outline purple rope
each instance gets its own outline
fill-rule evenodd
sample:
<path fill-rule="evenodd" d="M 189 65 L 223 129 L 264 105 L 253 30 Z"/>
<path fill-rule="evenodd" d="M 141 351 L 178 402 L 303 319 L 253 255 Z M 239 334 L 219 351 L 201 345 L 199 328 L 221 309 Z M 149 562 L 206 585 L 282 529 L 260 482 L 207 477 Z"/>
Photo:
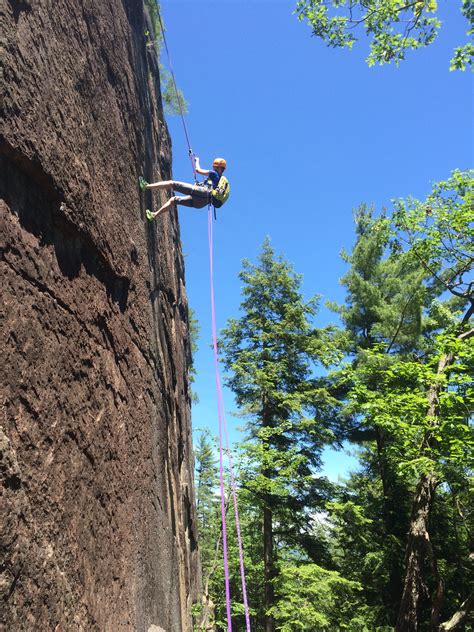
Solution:
<path fill-rule="evenodd" d="M 235 481 L 229 444 L 226 419 L 224 408 L 222 389 L 219 377 L 217 339 L 213 275 L 213 251 L 212 210 L 209 205 L 208 216 L 208 231 L 210 262 L 210 276 L 213 344 L 218 409 L 219 427 L 220 473 L 221 506 L 223 537 L 224 564 L 228 631 L 232 630 L 229 582 L 228 562 L 224 494 L 224 478 L 222 436 L 224 430 L 226 450 L 228 456 L 231 481 L 231 486 L 235 515 L 239 554 L 240 570 L 247 632 L 251 631 L 245 576 L 242 541 Z"/>
<path fill-rule="evenodd" d="M 251 631 L 246 585 L 245 572 L 243 554 L 243 549 L 237 499 L 235 479 L 234 477 L 231 453 L 229 446 L 226 418 L 224 410 L 222 391 L 219 381 L 219 389 L 221 402 L 225 439 L 226 449 L 228 457 L 231 480 L 231 485 L 234 508 L 238 543 L 241 581 L 243 598 L 247 632 Z"/>
<path fill-rule="evenodd" d="M 228 632 L 232 630 L 230 595 L 228 562 L 226 518 L 225 513 L 224 478 L 222 435 L 222 418 L 221 409 L 218 397 L 219 444 L 220 480 L 221 512 L 222 528 L 225 584 L 227 619 L 227 626 Z M 212 325 L 216 382 L 216 388 L 218 394 L 219 392 L 218 360 L 217 351 L 215 313 L 213 283 L 212 235 L 212 224 L 211 211 L 209 207 L 208 237 L 210 254 L 210 277 L 211 299 Z"/>

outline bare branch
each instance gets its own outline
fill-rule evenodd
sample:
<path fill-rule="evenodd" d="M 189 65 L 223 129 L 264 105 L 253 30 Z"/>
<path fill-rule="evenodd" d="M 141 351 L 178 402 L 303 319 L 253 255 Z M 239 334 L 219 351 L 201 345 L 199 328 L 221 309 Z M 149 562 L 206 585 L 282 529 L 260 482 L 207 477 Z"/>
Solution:
<path fill-rule="evenodd" d="M 474 328 L 472 328 L 472 329 L 465 332 L 464 332 L 458 336 L 458 339 L 462 341 L 474 336 Z M 474 311 L 474 304 L 473 306 L 470 311 Z"/>
<path fill-rule="evenodd" d="M 474 591 L 461 605 L 458 611 L 452 616 L 450 620 L 441 624 L 439 628 L 440 632 L 454 632 L 461 629 L 466 620 L 467 616 L 474 606 Z"/>
<path fill-rule="evenodd" d="M 394 335 L 386 351 L 387 355 L 390 352 L 393 345 L 402 327 L 406 312 L 411 301 L 412 301 L 414 294 L 414 292 L 413 292 L 406 303 L 402 312 L 400 320 Z"/>

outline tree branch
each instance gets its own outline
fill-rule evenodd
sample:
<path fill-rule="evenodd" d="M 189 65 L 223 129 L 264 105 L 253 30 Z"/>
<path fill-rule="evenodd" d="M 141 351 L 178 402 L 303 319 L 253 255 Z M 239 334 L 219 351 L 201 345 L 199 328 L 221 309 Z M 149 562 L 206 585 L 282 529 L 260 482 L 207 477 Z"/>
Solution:
<path fill-rule="evenodd" d="M 401 329 L 405 317 L 406 311 L 414 295 L 414 293 L 412 293 L 409 298 L 405 305 L 404 309 L 403 309 L 400 320 L 394 335 L 386 351 L 387 355 L 389 353 Z"/>
<path fill-rule="evenodd" d="M 474 262 L 474 257 L 469 257 L 469 259 L 459 270 L 455 270 L 453 275 L 448 283 L 452 284 L 455 278 L 459 276 L 459 277 L 462 276 L 471 269 L 471 266 Z"/>
<path fill-rule="evenodd" d="M 474 591 L 461 605 L 458 611 L 452 616 L 450 620 L 441 624 L 439 628 L 439 632 L 454 632 L 460 629 L 463 625 L 468 615 L 474 606 Z"/>
<path fill-rule="evenodd" d="M 347 28 L 352 30 L 362 23 L 367 21 L 371 17 L 379 12 L 379 9 L 376 8 L 369 12 L 365 15 L 359 20 L 352 20 L 352 6 L 350 11 L 351 19 L 347 21 L 353 25 Z M 397 11 L 398 14 L 416 5 L 417 1 L 410 3 L 401 7 Z M 421 11 L 417 18 L 415 24 L 419 19 L 422 12 Z M 409 20 L 410 23 L 413 20 Z"/>
<path fill-rule="evenodd" d="M 461 322 L 461 326 L 463 326 L 469 321 L 471 317 L 474 313 L 474 300 L 471 300 L 471 304 L 469 308 L 463 318 Z"/>
<path fill-rule="evenodd" d="M 474 334 L 474 328 L 472 328 L 472 329 L 462 333 L 458 337 L 459 340 L 465 340 L 473 336 Z M 469 311 L 473 312 L 474 310 L 474 304 Z"/>

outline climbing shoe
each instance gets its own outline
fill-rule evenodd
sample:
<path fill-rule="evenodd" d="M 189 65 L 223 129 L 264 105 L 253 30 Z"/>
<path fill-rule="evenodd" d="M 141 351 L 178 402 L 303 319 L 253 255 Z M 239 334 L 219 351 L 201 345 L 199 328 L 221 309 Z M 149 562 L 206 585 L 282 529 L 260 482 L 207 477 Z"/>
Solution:
<path fill-rule="evenodd" d="M 149 209 L 146 209 L 145 214 L 146 214 L 146 218 L 150 221 L 153 221 L 155 216 L 154 215 Z"/>
<path fill-rule="evenodd" d="M 139 184 L 140 188 L 142 191 L 145 190 L 148 184 L 146 180 L 141 176 L 138 179 Z"/>

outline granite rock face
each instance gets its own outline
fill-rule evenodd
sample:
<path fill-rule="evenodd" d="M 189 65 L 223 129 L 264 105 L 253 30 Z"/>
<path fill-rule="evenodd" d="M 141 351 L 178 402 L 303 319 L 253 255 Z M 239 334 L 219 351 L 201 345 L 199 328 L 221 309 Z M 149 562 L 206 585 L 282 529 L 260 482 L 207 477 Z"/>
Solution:
<path fill-rule="evenodd" d="M 2 414 L 0 433 L 2 513 L 0 585 L 4 626 L 9 630 L 147 630 L 153 625 L 168 632 L 191 630 L 190 606 L 195 597 L 199 573 L 194 512 L 188 369 L 190 351 L 187 302 L 178 224 L 174 212 L 150 225 L 144 218 L 144 209 L 151 206 L 151 194 L 141 195 L 136 182 L 142 172 L 148 179 L 170 178 L 171 149 L 161 105 L 158 70 L 153 50 L 146 47 L 145 32 L 148 28 L 142 0 L 0 0 L 3 73 L 1 77 L 0 209 L 2 241 Z"/>

